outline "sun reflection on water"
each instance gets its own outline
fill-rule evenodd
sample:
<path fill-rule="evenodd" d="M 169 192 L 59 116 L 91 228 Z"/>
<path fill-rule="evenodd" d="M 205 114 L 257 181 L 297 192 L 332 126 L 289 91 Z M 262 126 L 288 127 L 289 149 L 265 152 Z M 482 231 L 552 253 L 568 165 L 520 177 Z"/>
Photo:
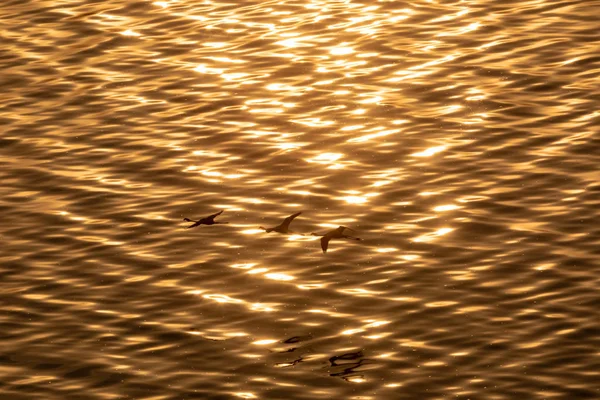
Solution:
<path fill-rule="evenodd" d="M 9 307 L 4 315 L 10 360 L 24 361 L 8 367 L 6 390 L 69 396 L 83 389 L 95 397 L 140 397 L 337 398 L 454 397 L 508 398 L 517 390 L 545 397 L 594 397 L 588 387 L 596 373 L 586 337 L 592 332 L 597 240 L 597 74 L 596 14 L 585 4 L 526 1 L 500 5 L 492 2 L 368 2 L 321 0 L 240 3 L 215 1 L 85 2 L 72 0 L 37 7 L 11 1 L 2 65 L 11 79 L 4 79 L 0 153 L 3 215 L 0 272 Z M 302 210 L 293 233 L 264 232 L 260 224 Z M 182 220 L 222 209 L 226 225 L 190 227 Z M 362 240 L 336 238 L 325 255 L 321 236 L 341 225 L 351 227 Z M 552 362 L 567 356 L 571 373 L 557 370 Z M 152 375 L 156 383 L 137 380 Z"/>

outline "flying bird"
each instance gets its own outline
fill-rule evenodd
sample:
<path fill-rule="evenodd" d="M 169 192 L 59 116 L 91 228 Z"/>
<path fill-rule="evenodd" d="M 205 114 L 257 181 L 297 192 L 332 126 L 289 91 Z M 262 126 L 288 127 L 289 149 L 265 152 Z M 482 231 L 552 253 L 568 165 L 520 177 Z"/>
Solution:
<path fill-rule="evenodd" d="M 290 233 L 294 233 L 293 232 L 289 230 L 289 226 L 293 219 L 300 215 L 303 212 L 298 212 L 296 213 L 291 215 L 284 219 L 284 220 L 280 225 L 269 228 L 267 228 L 260 226 L 259 228 L 264 230 L 268 233 L 275 231 L 276 232 L 284 234 Z"/>
<path fill-rule="evenodd" d="M 183 220 L 187 222 L 193 222 L 195 223 L 187 227 L 187 229 L 195 227 L 201 225 L 227 224 L 230 222 L 225 222 L 215 221 L 214 219 L 218 216 L 223 213 L 224 210 L 221 210 L 221 211 L 198 220 L 192 220 L 188 218 L 184 218 Z"/>
<path fill-rule="evenodd" d="M 339 226 L 339 227 L 326 233 L 326 234 L 322 236 L 321 240 L 320 240 L 323 253 L 326 253 L 328 248 L 329 242 L 332 239 L 343 238 L 357 240 L 362 240 L 362 239 L 348 235 L 344 234 L 344 230 L 355 231 L 351 229 L 344 226 Z M 320 235 L 313 233 L 313 235 L 317 236 L 321 236 Z"/>

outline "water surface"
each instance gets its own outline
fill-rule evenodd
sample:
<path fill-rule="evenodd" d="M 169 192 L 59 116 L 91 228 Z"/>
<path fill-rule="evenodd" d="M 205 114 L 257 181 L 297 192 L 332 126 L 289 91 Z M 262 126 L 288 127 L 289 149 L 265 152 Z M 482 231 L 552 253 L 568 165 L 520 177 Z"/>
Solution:
<path fill-rule="evenodd" d="M 1 4 L 0 212 L 1 337 L 0 397 L 10 399 L 600 399 L 599 304 L 600 271 L 599 2 L 539 1 L 243 1 L 18 1 Z M 301 234 L 344 226 L 352 227 L 363 242 L 334 240 L 324 255 L 315 236 L 264 234 L 257 226 L 272 226 L 296 211 L 304 211 L 291 226 Z M 195 219 L 225 209 L 218 219 L 231 224 L 185 229 L 184 217 Z"/>

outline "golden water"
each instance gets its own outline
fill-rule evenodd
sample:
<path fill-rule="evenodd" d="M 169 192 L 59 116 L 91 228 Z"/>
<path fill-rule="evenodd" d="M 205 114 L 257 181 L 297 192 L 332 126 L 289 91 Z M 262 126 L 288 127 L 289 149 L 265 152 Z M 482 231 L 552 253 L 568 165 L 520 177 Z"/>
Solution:
<path fill-rule="evenodd" d="M 600 3 L 596 1 L 297 1 L 161 1 L 5 0 L 0 6 L 1 46 L 0 171 L 1 399 L 600 399 L 600 170 Z M 256 228 L 275 225 L 288 215 L 303 210 L 291 227 L 300 232 L 325 231 L 343 224 L 354 229 L 363 242 L 334 240 L 324 255 L 315 236 L 266 234 Z M 182 217 L 203 217 L 221 209 L 228 224 L 185 229 Z"/>

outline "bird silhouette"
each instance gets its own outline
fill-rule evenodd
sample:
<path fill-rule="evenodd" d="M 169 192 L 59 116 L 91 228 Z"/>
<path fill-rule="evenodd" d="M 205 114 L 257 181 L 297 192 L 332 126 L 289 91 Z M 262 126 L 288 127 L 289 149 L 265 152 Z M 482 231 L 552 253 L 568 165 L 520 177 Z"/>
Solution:
<path fill-rule="evenodd" d="M 362 239 L 348 235 L 344 234 L 345 230 L 355 231 L 351 229 L 344 226 L 339 226 L 339 227 L 326 233 L 322 237 L 320 241 L 321 243 L 321 247 L 324 253 L 326 253 L 329 245 L 329 241 L 332 239 L 343 238 L 357 240 L 362 240 Z M 314 233 L 312 234 L 316 236 L 322 236 L 318 234 Z"/>
<path fill-rule="evenodd" d="M 184 218 L 183 220 L 187 222 L 193 222 L 195 223 L 187 227 L 187 229 L 195 227 L 201 225 L 227 224 L 230 222 L 225 222 L 215 221 L 214 219 L 218 216 L 223 213 L 224 210 L 221 210 L 221 211 L 198 220 L 192 220 L 188 218 Z"/>
<path fill-rule="evenodd" d="M 303 212 L 298 212 L 296 213 L 291 215 L 284 219 L 284 220 L 280 225 L 269 228 L 267 228 L 260 226 L 259 228 L 264 230 L 268 233 L 275 231 L 273 232 L 283 233 L 281 234 L 293 233 L 293 232 L 289 230 L 289 226 L 293 219 L 300 215 Z"/>

